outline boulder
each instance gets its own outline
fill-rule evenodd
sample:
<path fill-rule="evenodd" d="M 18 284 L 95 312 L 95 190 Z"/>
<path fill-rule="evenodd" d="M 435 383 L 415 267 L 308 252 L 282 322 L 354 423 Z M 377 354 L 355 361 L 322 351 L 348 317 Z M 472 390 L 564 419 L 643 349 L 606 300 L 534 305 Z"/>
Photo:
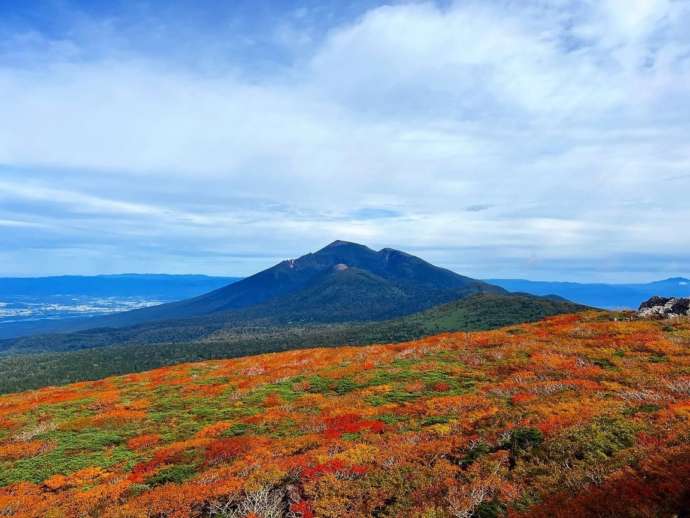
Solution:
<path fill-rule="evenodd" d="M 672 298 L 654 296 L 640 305 L 638 312 L 639 316 L 645 318 L 655 318 L 664 319 L 690 315 L 690 298 L 684 298 L 670 297 Z"/>

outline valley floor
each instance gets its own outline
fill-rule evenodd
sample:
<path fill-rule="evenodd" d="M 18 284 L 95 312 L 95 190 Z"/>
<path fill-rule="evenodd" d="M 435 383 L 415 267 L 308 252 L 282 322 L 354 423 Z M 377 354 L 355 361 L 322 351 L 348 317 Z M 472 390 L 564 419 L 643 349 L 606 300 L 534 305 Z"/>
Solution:
<path fill-rule="evenodd" d="M 396 345 L 308 349 L 228 360 L 191 363 L 94 381 L 0 396 L 0 516 L 27 517 L 288 517 L 416 517 L 423 518 L 515 516 L 560 517 L 633 517 L 680 516 L 690 508 L 690 322 L 681 319 L 670 321 L 616 321 L 610 313 L 589 312 L 483 332 L 444 334 Z"/>

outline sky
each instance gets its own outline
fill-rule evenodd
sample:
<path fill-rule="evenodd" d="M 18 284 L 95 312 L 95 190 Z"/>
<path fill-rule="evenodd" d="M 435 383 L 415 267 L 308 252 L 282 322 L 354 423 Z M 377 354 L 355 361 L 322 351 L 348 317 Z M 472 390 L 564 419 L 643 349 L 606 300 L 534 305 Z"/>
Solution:
<path fill-rule="evenodd" d="M 481 278 L 521 277 L 530 279 L 627 282 L 690 275 L 690 7 L 690 0 L 485 0 L 376 2 L 372 0 L 192 0 L 186 1 L 0 0 L 0 276 L 150 272 L 248 275 L 284 259 L 314 251 L 336 239 L 402 249 L 463 274 Z"/>

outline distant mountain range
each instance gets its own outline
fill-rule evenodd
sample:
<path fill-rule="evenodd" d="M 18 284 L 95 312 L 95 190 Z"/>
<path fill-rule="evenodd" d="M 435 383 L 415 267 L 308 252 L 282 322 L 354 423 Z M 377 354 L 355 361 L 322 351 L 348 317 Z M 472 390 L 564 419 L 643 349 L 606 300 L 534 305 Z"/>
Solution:
<path fill-rule="evenodd" d="M 240 279 L 235 277 L 214 277 L 202 275 L 133 274 L 119 274 L 115 275 L 34 277 L 30 278 L 0 278 L 0 297 L 40 297 L 73 295 L 99 297 L 153 297 L 165 300 L 177 300 L 199 295 L 226 285 Z"/>
<path fill-rule="evenodd" d="M 195 275 L 122 274 L 118 275 L 44 277 L 38 278 L 0 278 L 0 339 L 32 334 L 73 329 L 91 325 L 91 318 L 198 296 L 236 281 L 239 278 Z"/>
<path fill-rule="evenodd" d="M 251 323 L 262 325 L 286 325 L 383 320 L 410 314 L 477 293 L 504 294 L 508 292 L 563 298 L 584 305 L 609 309 L 636 308 L 651 296 L 690 296 L 690 279 L 678 278 L 644 284 L 623 284 L 547 282 L 512 279 L 475 280 L 432 265 L 412 255 L 393 249 L 375 251 L 356 243 L 336 241 L 319 251 L 286 261 L 246 278 L 185 275 L 135 274 L 30 278 L 0 278 L 0 340 L 39 334 L 79 332 L 96 328 L 113 330 L 137 326 L 149 326 L 147 334 L 160 336 L 163 329 L 168 330 L 193 327 L 207 329 Z"/>
<path fill-rule="evenodd" d="M 511 292 L 522 292 L 540 296 L 553 295 L 559 296 L 580 304 L 606 309 L 636 309 L 643 302 L 653 296 L 680 297 L 690 297 L 690 279 L 678 277 L 649 283 L 627 284 L 584 283 L 536 281 L 517 279 L 487 279 L 486 282 L 499 286 Z"/>

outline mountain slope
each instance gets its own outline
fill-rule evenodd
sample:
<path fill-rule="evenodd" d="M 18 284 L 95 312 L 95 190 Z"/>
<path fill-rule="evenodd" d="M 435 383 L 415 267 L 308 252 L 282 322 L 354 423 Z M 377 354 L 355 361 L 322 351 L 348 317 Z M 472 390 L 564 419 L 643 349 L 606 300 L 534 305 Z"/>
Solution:
<path fill-rule="evenodd" d="M 455 288 L 440 287 L 442 280 L 438 283 L 430 282 L 413 282 L 414 272 L 405 272 L 409 277 L 403 281 L 393 282 L 369 271 L 354 267 L 348 267 L 341 263 L 331 270 L 315 276 L 305 287 L 296 293 L 274 299 L 243 311 L 242 315 L 259 317 L 270 314 L 272 323 L 349 322 L 367 320 L 380 320 L 423 310 L 429 307 L 472 295 L 478 293 L 503 293 L 499 290 L 471 283 L 458 283 Z"/>
<path fill-rule="evenodd" d="M 407 316 L 399 320 L 407 325 L 418 327 L 419 331 L 411 336 L 416 338 L 443 332 L 453 332 L 461 330 L 473 331 L 497 328 L 520 323 L 537 321 L 547 317 L 567 313 L 575 313 L 590 309 L 585 306 L 575 304 L 566 300 L 560 300 L 549 297 L 539 297 L 526 294 L 479 294 L 429 309 L 423 312 Z"/>
<path fill-rule="evenodd" d="M 690 297 L 690 280 L 678 277 L 649 283 L 625 284 L 585 283 L 534 281 L 519 279 L 490 279 L 486 281 L 512 292 L 523 292 L 541 296 L 553 294 L 581 304 L 608 309 L 635 309 L 644 301 L 655 295 L 670 297 Z"/>
<path fill-rule="evenodd" d="M 0 393 L 40 387 L 139 371 L 172 364 L 206 359 L 227 358 L 307 347 L 398 342 L 422 337 L 441 332 L 482 330 L 537 320 L 550 316 L 581 311 L 586 308 L 564 301 L 519 294 L 477 294 L 413 314 L 386 321 L 303 325 L 293 323 L 279 326 L 249 325 L 200 327 L 195 319 L 180 322 L 177 327 L 155 328 L 144 326 L 114 330 L 94 330 L 65 335 L 48 335 L 43 342 L 37 337 L 15 342 L 15 349 L 6 352 L 24 354 L 0 357 Z M 35 353 L 47 350 L 59 350 L 65 352 Z"/>
<path fill-rule="evenodd" d="M 0 515 L 18 518 L 271 516 L 276 517 L 544 517 L 686 517 L 689 506 L 690 459 L 688 377 L 690 362 L 690 320 L 664 322 L 615 320 L 613 314 L 589 312 L 489 332 L 444 334 L 395 345 L 325 348 L 173 366 L 142 373 L 0 397 Z"/>

